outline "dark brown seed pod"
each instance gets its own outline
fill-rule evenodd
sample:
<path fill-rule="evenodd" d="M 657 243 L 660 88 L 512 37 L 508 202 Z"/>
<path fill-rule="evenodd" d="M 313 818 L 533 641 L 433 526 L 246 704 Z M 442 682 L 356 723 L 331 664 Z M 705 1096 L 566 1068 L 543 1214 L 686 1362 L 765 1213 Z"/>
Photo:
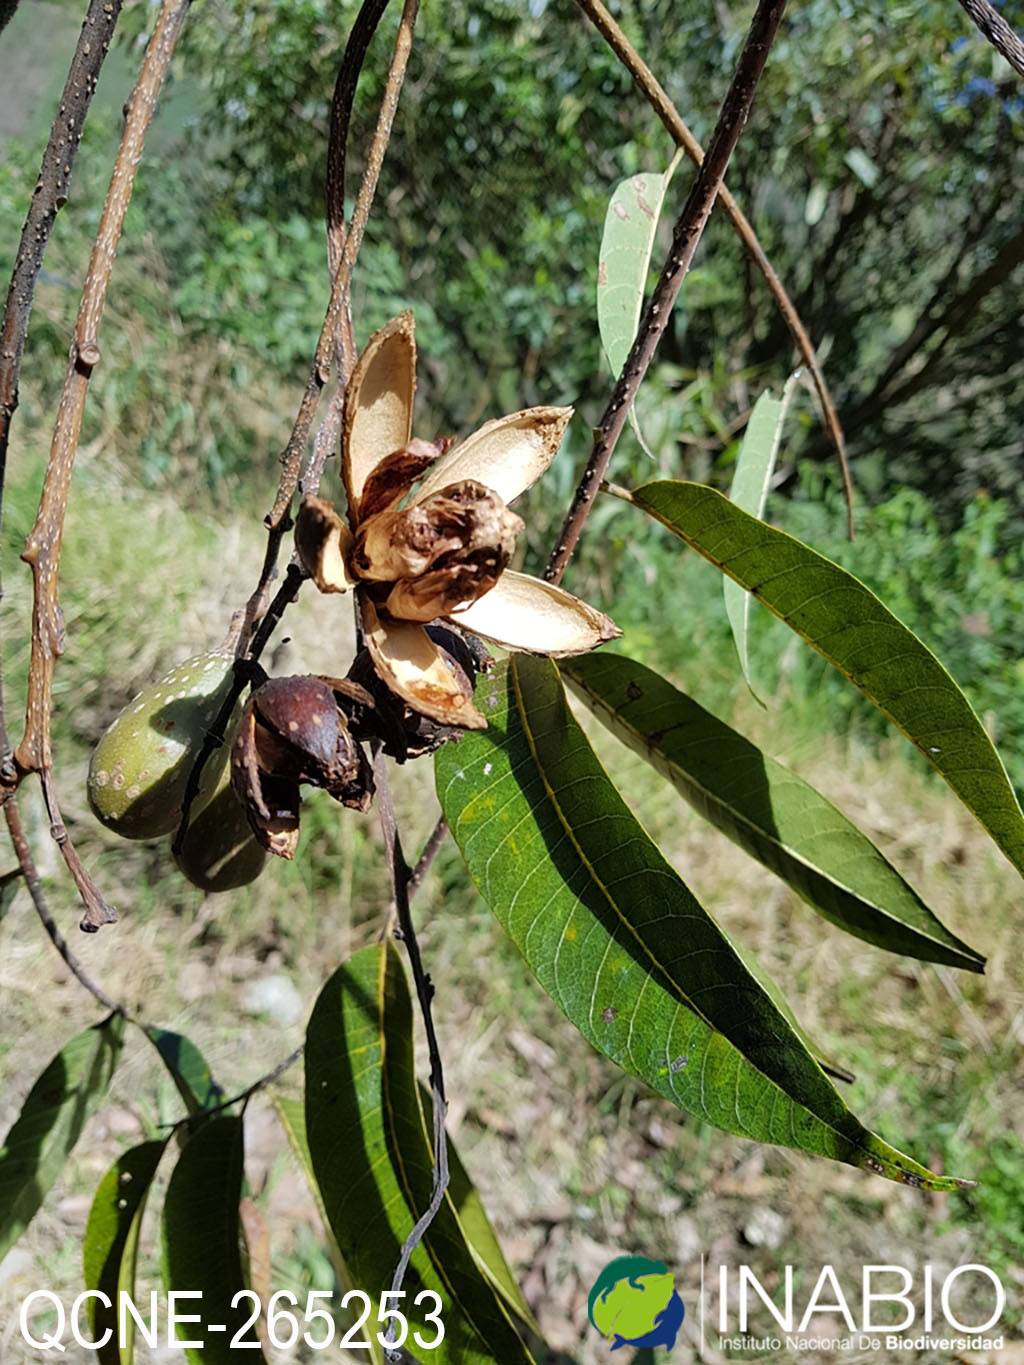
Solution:
<path fill-rule="evenodd" d="M 443 725 L 410 708 L 381 679 L 366 649 L 359 651 L 345 680 L 322 678 L 333 688 L 338 705 L 347 717 L 352 736 L 361 741 L 377 740 L 386 754 L 400 763 L 433 753 L 446 742 L 465 733 L 461 728 Z M 427 626 L 427 633 L 439 648 L 446 664 L 458 680 L 461 690 L 471 696 L 476 676 L 493 666 L 493 660 L 478 638 L 438 624 Z"/>
<path fill-rule="evenodd" d="M 258 839 L 269 852 L 289 859 L 294 856 L 299 834 L 300 784 L 318 786 L 347 807 L 366 811 L 373 795 L 372 773 L 365 753 L 352 735 L 330 684 L 313 676 L 290 676 L 268 680 L 255 690 L 245 707 L 232 753 L 232 783 Z"/>
<path fill-rule="evenodd" d="M 262 847 L 277 856 L 289 859 L 293 857 L 298 843 L 300 795 L 297 781 L 276 779 L 264 770 L 261 763 L 258 736 L 259 731 L 254 698 L 250 697 L 246 704 L 232 748 L 231 763 L 231 784 L 235 795 L 245 811 L 251 828 Z"/>

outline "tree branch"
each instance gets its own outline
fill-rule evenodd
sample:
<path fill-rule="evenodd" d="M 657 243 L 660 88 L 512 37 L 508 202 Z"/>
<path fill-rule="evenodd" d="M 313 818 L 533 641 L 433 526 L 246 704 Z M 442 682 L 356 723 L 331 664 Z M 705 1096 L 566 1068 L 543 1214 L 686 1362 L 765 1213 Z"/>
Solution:
<path fill-rule="evenodd" d="M 121 8 L 122 0 L 91 0 L 79 37 L 41 163 L 39 175 L 22 231 L 9 286 L 0 339 L 0 507 L 11 423 L 18 403 L 18 378 L 38 275 L 57 213 L 67 201 L 72 172 L 85 121 Z"/>
<path fill-rule="evenodd" d="M 339 379 L 327 414 L 316 436 L 302 483 L 305 491 L 316 491 L 327 459 L 338 441 L 345 386 L 355 358 L 350 330 L 349 299 L 352 275 L 372 207 L 408 63 L 420 0 L 405 0 L 375 131 L 368 153 L 349 231 L 344 227 L 344 182 L 347 144 L 355 89 L 370 43 L 388 0 L 365 0 L 351 30 L 337 78 L 331 107 L 326 195 L 328 254 L 332 275 L 331 294 L 311 372 L 289 440 L 281 458 L 284 465 L 273 510 L 267 515 L 268 539 L 259 579 L 246 605 L 237 647 L 238 659 L 256 663 L 285 610 L 295 599 L 306 575 L 294 558 L 269 607 L 264 606 L 276 569 L 280 545 L 289 523 L 287 517 L 299 479 L 299 471 L 320 393 L 329 376 L 333 356 Z M 247 679 L 245 670 L 237 667 L 235 681 L 206 737 L 185 786 L 181 821 L 172 846 L 179 851 L 187 831 L 190 813 L 207 760 L 224 741 L 225 731 Z"/>
<path fill-rule="evenodd" d="M 988 0 L 959 0 L 961 6 L 984 37 L 1005 59 L 1019 76 L 1024 77 L 1024 41 Z"/>
<path fill-rule="evenodd" d="M 314 439 L 312 455 L 299 484 L 302 493 L 316 493 L 326 461 L 337 446 L 340 433 L 345 390 L 356 358 L 350 302 L 352 276 L 371 211 L 382 167 L 389 143 L 412 47 L 413 35 L 419 9 L 419 0 L 405 0 L 379 111 L 377 124 L 367 155 L 362 179 L 348 230 L 344 226 L 343 183 L 339 176 L 333 136 L 329 147 L 327 190 L 328 253 L 332 278 L 340 277 L 342 291 L 335 320 L 335 342 L 337 385 L 326 416 Z"/>
<path fill-rule="evenodd" d="M 392 1293 L 400 1291 L 412 1255 L 441 1207 L 449 1179 L 448 1153 L 445 1123 L 447 1108 L 442 1061 L 432 1015 L 433 983 L 424 968 L 410 908 L 410 887 L 412 875 L 404 856 L 396 823 L 384 754 L 378 750 L 375 756 L 374 773 L 377 790 L 378 811 L 392 883 L 398 926 L 395 934 L 405 943 L 425 1029 L 430 1061 L 430 1083 L 432 1095 L 434 1162 L 434 1178 L 430 1202 L 404 1242 L 391 1284 Z"/>
<path fill-rule="evenodd" d="M 754 96 L 785 6 L 785 0 L 760 0 L 705 156 L 690 193 L 675 226 L 671 248 L 657 284 L 645 310 L 638 332 L 595 434 L 592 451 L 544 574 L 549 581 L 559 582 L 577 544 L 637 392 L 654 355 L 724 179 L 725 172 L 752 105 Z"/>
<path fill-rule="evenodd" d="M 94 981 L 70 949 L 50 911 L 22 824 L 16 798 L 12 796 L 4 805 L 4 816 L 19 865 L 37 913 L 51 941 L 68 968 L 83 987 L 108 1011 L 126 1014 L 124 1007 L 113 1000 L 98 983 Z"/>
<path fill-rule="evenodd" d="M 747 254 L 763 277 L 800 355 L 812 378 L 822 411 L 824 422 L 839 460 L 847 506 L 848 535 L 853 538 L 853 489 L 843 432 L 834 403 L 811 339 L 789 294 L 760 244 L 753 227 L 726 185 L 721 183 L 718 193 L 718 201 L 734 226 Z M 704 150 L 660 84 L 601 0 L 576 0 L 579 7 L 589 19 L 625 68 L 672 138 L 698 168 L 704 163 Z"/>
<path fill-rule="evenodd" d="M 15 783 L 31 772 L 41 773 L 52 829 L 85 905 L 83 928 L 94 929 L 115 917 L 78 857 L 61 821 L 52 780 L 52 689 L 56 662 L 64 648 L 64 627 L 58 592 L 60 554 L 71 480 L 91 373 L 100 358 L 98 335 L 114 261 L 145 138 L 190 0 L 164 0 L 127 109 L 125 125 L 84 284 L 37 517 L 22 555 L 33 571 L 32 634 L 25 730 L 14 756 Z"/>

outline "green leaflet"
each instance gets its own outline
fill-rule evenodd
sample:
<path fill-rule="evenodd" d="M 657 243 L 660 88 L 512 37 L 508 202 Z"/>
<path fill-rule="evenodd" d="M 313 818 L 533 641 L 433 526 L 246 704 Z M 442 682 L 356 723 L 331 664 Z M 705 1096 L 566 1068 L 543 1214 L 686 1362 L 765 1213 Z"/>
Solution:
<path fill-rule="evenodd" d="M 655 766 L 701 815 L 794 889 L 805 901 L 836 925 L 882 948 L 981 972 L 985 960 L 944 927 L 869 839 L 820 793 L 651 670 L 622 655 L 603 651 L 565 662 L 562 671 L 577 694 L 607 727 Z"/>
<path fill-rule="evenodd" d="M 619 376 L 635 338 L 641 315 L 655 237 L 665 195 L 679 159 L 678 152 L 665 173 L 640 173 L 620 182 L 616 187 L 608 204 L 600 247 L 596 307 L 600 338 L 613 375 Z M 629 417 L 636 436 L 646 453 L 650 456 L 634 410 L 631 406 Z"/>
<path fill-rule="evenodd" d="M 231 1116 L 213 1116 L 190 1136 L 170 1178 L 163 1210 L 163 1276 L 168 1290 L 200 1291 L 203 1299 L 182 1306 L 182 1311 L 199 1313 L 203 1321 L 178 1328 L 179 1339 L 205 1340 L 203 1349 L 189 1348 L 185 1352 L 192 1365 L 236 1365 L 242 1355 L 254 1365 L 264 1365 L 262 1349 L 231 1347 L 231 1340 L 253 1314 L 252 1300 L 244 1299 L 232 1308 L 232 1299 L 246 1288 L 241 1261 L 239 1208 L 243 1175 L 243 1119 Z M 249 1343 L 259 1341 L 255 1322 L 239 1339 Z M 226 1331 L 209 1332 L 209 1324 L 225 1324 Z"/>
<path fill-rule="evenodd" d="M 134 1358 L 135 1325 L 131 1315 L 125 1313 L 125 1339 L 119 1343 L 119 1294 L 123 1292 L 134 1301 L 138 1240 L 148 1194 L 159 1163 L 167 1144 L 163 1139 L 144 1143 L 123 1153 L 101 1179 L 93 1199 L 83 1244 L 83 1266 L 85 1287 L 106 1293 L 112 1307 L 108 1309 L 99 1300 L 90 1300 L 90 1337 L 101 1341 L 108 1330 L 111 1334 L 108 1342 L 95 1351 L 101 1365 L 131 1365 Z"/>
<path fill-rule="evenodd" d="M 851 1113 L 793 1029 L 627 808 L 570 712 L 556 669 L 546 661 L 518 655 L 478 684 L 477 702 L 491 725 L 439 751 L 436 760 L 437 789 L 448 822 L 477 887 L 550 995 L 585 1037 L 620 1066 L 687 1111 L 731 1133 L 847 1162 L 910 1184 L 949 1190 L 962 1182 L 932 1173 L 866 1130 Z"/>
<path fill-rule="evenodd" d="M 367 947 L 339 968 L 323 988 L 309 1021 L 306 1045 L 306 1117 L 309 1152 L 329 1223 L 353 1280 L 376 1300 L 389 1288 L 404 1240 L 431 1200 L 433 1161 L 420 1110 L 414 1067 L 411 999 L 396 951 L 389 945 Z M 468 1244 L 449 1192 L 409 1264 L 402 1308 L 410 1323 L 409 1350 L 444 1365 L 480 1365 L 484 1362 L 525 1365 L 533 1360 L 513 1327 L 502 1295 L 481 1271 Z M 417 1350 L 416 1333 L 428 1344 L 436 1337 L 436 1325 L 425 1316 L 437 1306 L 428 1296 L 418 1307 L 414 1299 L 426 1289 L 441 1297 L 445 1334 L 438 1348 Z M 380 1330 L 372 1317 L 363 1333 Z"/>
<path fill-rule="evenodd" d="M 763 393 L 757 400 L 747 426 L 737 459 L 730 494 L 733 503 L 757 517 L 762 517 L 775 465 L 785 419 L 800 372 L 796 371 L 785 384 L 781 399 L 776 399 L 768 392 Z M 723 581 L 724 600 L 744 677 L 753 692 L 750 669 L 748 637 L 751 597 L 728 578 Z"/>
<path fill-rule="evenodd" d="M 224 1099 L 223 1091 L 214 1079 L 208 1064 L 197 1046 L 188 1038 L 175 1032 L 154 1026 L 145 1026 L 144 1032 L 158 1052 L 190 1114 L 194 1115 L 215 1106 Z"/>
<path fill-rule="evenodd" d="M 101 1023 L 78 1034 L 56 1055 L 34 1084 L 0 1152 L 0 1261 L 25 1230 L 59 1175 L 86 1122 L 106 1094 L 123 1043 L 124 1017 L 115 1013 Z"/>
<path fill-rule="evenodd" d="M 1024 875 L 1024 816 L 998 754 L 970 704 L 936 656 L 855 577 L 793 537 L 745 513 L 711 487 L 687 482 L 655 481 L 626 495 L 764 604 L 858 687 L 915 745 L 938 770 L 1016 868 Z"/>

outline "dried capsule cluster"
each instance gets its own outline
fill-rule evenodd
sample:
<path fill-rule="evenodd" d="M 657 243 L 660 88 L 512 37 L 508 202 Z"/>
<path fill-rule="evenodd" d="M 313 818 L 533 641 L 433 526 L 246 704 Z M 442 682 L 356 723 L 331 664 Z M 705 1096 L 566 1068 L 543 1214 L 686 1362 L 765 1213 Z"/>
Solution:
<path fill-rule="evenodd" d="M 535 407 L 489 422 L 460 444 L 412 438 L 416 353 L 413 317 L 402 313 L 370 338 L 346 389 L 342 436 L 342 475 L 348 502 L 346 520 L 324 499 L 304 498 L 296 520 L 295 541 L 298 558 L 319 589 L 332 594 L 355 590 L 364 640 L 379 678 L 410 709 L 442 726 L 475 730 L 487 725 L 458 669 L 452 669 L 426 627 L 441 620 L 505 648 L 558 656 L 584 653 L 619 634 L 611 619 L 558 587 L 509 568 L 524 522 L 509 506 L 544 472 L 557 452 L 572 412 L 567 408 Z"/>
<path fill-rule="evenodd" d="M 365 752 L 352 735 L 329 682 L 313 676 L 290 676 L 270 679 L 255 690 L 245 707 L 231 753 L 232 785 L 245 810 L 256 837 L 269 852 L 292 859 L 298 843 L 300 819 L 300 786 L 305 784 L 324 789 L 344 806 L 365 812 L 373 795 L 372 773 Z"/>
<path fill-rule="evenodd" d="M 372 741 L 400 763 L 432 752 L 456 732 L 408 708 L 380 679 L 367 650 L 361 650 L 345 679 L 308 675 L 270 678 L 254 690 L 244 709 L 231 750 L 231 785 L 246 814 L 252 831 L 264 850 L 289 860 L 294 856 L 300 832 L 301 788 L 305 784 L 325 791 L 348 809 L 368 810 L 374 791 L 372 770 L 364 745 Z M 454 631 L 432 628 L 439 655 L 469 696 L 477 673 L 491 661 L 484 651 L 470 648 Z"/>
<path fill-rule="evenodd" d="M 259 874 L 266 852 L 290 859 L 298 846 L 303 785 L 321 789 L 348 808 L 367 811 L 374 793 L 367 743 L 400 762 L 430 753 L 455 734 L 488 725 L 474 702 L 474 680 L 491 661 L 482 642 L 557 657 L 587 652 L 620 633 L 608 617 L 558 587 L 509 568 L 524 522 L 508 506 L 539 478 L 557 453 L 572 410 L 538 406 L 489 422 L 457 446 L 446 438 L 432 443 L 412 437 L 416 352 L 413 317 L 406 312 L 375 333 L 355 367 L 344 397 L 341 471 L 348 503 L 346 519 L 321 498 L 305 497 L 296 519 L 295 542 L 298 559 L 321 592 L 355 592 L 362 647 L 345 678 L 306 675 L 258 679 L 235 727 L 229 727 L 230 765 L 220 753 L 208 761 L 176 859 L 191 881 L 209 891 L 245 884 Z M 128 707 L 97 747 L 90 776 L 90 799 L 101 820 L 127 837 L 147 838 L 176 828 L 186 785 L 233 674 L 231 656 L 218 654 L 191 661 Z"/>

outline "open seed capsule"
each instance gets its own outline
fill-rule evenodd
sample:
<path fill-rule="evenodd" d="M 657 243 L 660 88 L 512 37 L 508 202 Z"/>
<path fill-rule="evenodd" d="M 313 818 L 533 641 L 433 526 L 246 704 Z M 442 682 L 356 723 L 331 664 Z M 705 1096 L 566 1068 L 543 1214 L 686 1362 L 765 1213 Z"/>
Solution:
<path fill-rule="evenodd" d="M 109 828 L 127 839 L 150 839 L 173 832 L 178 825 L 188 775 L 209 728 L 232 684 L 232 655 L 212 651 L 187 660 L 137 696 L 112 723 L 93 750 L 88 777 L 88 799 L 93 812 Z M 227 762 L 228 745 L 211 755 L 204 769 L 202 785 L 192 808 L 196 814 L 217 790 Z"/>

